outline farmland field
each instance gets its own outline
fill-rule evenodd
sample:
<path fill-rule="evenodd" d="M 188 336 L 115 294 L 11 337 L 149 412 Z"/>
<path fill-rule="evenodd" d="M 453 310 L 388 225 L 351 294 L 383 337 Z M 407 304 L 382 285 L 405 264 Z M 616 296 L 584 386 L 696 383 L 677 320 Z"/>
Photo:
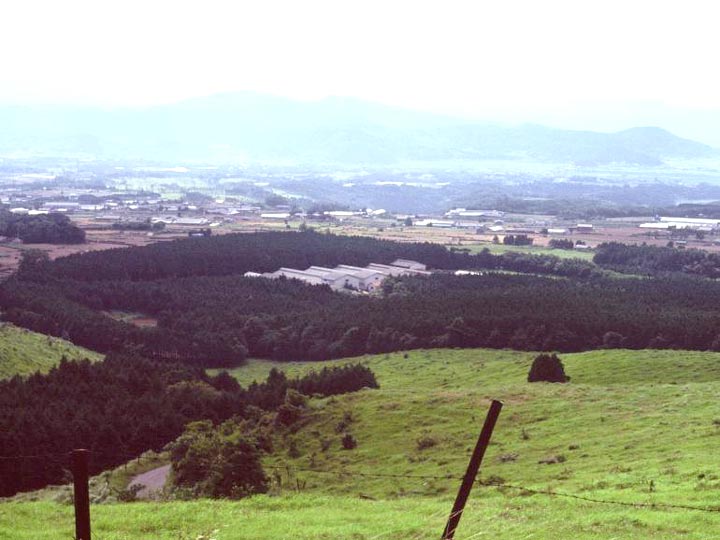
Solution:
<path fill-rule="evenodd" d="M 214 538 L 218 540 L 289 538 L 313 539 L 438 538 L 491 398 L 498 398 L 505 404 L 481 472 L 482 481 L 493 485 L 476 486 L 456 538 L 608 539 L 717 538 L 720 513 L 661 506 L 684 505 L 716 510 L 720 481 L 714 456 L 720 435 L 720 406 L 715 398 L 720 387 L 720 354 L 703 352 L 607 350 L 561 355 L 572 382 L 566 385 L 525 382 L 533 354 L 526 352 L 446 349 L 372 356 L 322 363 L 276 363 L 256 360 L 233 372 L 243 385 L 264 378 L 273 366 L 293 374 L 359 359 L 375 371 L 381 389 L 312 400 L 298 431 L 278 433 L 273 452 L 264 459 L 266 470 L 273 480 L 270 494 L 236 502 L 210 501 L 94 505 L 94 537 L 100 540 Z M 0 538 L 46 539 L 72 535 L 72 508 L 53 502 L 13 502 L 0 505 Z M 357 449 L 343 450 L 337 428 L 341 421 L 357 440 Z M 550 491 L 625 505 L 599 503 L 532 492 L 528 490 Z"/>
<path fill-rule="evenodd" d="M 510 252 L 517 252 L 526 253 L 534 255 L 548 255 L 563 258 L 575 258 L 588 261 L 592 261 L 594 253 L 591 251 L 584 251 L 555 249 L 539 246 L 516 246 L 491 243 L 487 244 L 465 245 L 464 248 L 469 248 L 471 253 L 477 253 L 487 248 L 493 254 L 500 254 Z"/>

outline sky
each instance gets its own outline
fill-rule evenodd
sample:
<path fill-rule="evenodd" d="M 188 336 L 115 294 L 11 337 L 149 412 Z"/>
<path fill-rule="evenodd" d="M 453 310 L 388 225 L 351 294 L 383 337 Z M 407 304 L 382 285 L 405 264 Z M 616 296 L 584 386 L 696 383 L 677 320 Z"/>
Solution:
<path fill-rule="evenodd" d="M 555 124 L 561 127 L 613 129 L 640 124 L 669 124 L 687 135 L 703 132 L 704 141 L 715 138 L 720 147 L 720 132 L 703 119 L 720 112 L 720 74 L 717 58 L 720 47 L 717 8 L 710 1 L 576 0 L 375 1 L 183 0 L 18 0 L 0 4 L 0 103 L 67 103 L 106 106 L 147 106 L 224 92 L 249 90 L 303 99 L 348 96 L 395 105 L 482 119 Z"/>

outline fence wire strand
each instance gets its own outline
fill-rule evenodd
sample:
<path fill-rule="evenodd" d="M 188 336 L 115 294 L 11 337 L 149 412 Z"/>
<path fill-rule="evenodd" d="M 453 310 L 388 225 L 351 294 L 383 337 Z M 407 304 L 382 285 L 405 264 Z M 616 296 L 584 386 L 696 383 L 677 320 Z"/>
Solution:
<path fill-rule="evenodd" d="M 479 479 L 473 484 L 483 489 L 495 488 L 499 490 L 513 490 L 525 494 L 571 499 L 594 504 L 611 505 L 637 509 L 660 510 L 680 510 L 710 513 L 720 513 L 720 506 L 714 507 L 658 502 L 622 501 L 592 497 L 584 495 L 502 482 L 490 482 Z M 289 475 L 301 473 L 306 474 L 329 475 L 350 478 L 385 479 L 397 479 L 432 481 L 462 481 L 463 477 L 451 474 L 433 475 L 390 473 L 368 473 L 344 469 L 336 470 L 326 470 L 300 467 L 276 465 L 263 465 L 265 469 L 285 472 Z M 72 452 L 9 456 L 0 456 L 0 461 L 23 461 L 35 462 L 42 459 L 49 465 L 64 465 L 68 468 Z M 158 456 L 149 456 L 127 453 L 108 453 L 91 451 L 90 454 L 112 459 L 133 461 L 137 463 L 154 461 L 158 462 Z M 437 513 L 441 516 L 442 512 Z"/>

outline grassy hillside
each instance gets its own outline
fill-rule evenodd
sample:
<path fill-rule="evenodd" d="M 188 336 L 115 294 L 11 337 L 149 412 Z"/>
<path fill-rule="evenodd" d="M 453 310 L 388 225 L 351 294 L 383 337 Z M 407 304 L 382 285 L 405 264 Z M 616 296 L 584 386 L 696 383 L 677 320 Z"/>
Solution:
<path fill-rule="evenodd" d="M 102 540 L 169 538 L 263 539 L 292 538 L 439 538 L 459 482 L 453 478 L 462 475 L 491 398 L 500 398 L 505 404 L 482 470 L 482 479 L 539 490 L 547 490 L 630 504 L 622 506 L 556 497 L 511 488 L 477 486 L 456 538 L 489 537 L 504 539 L 622 539 L 717 538 L 720 514 L 678 509 L 636 507 L 631 504 L 678 504 L 717 508 L 720 481 L 715 454 L 720 435 L 720 406 L 715 397 L 720 387 L 720 354 L 677 351 L 602 351 L 562 356 L 571 381 L 568 385 L 528 384 L 525 379 L 533 354 L 510 351 L 434 350 L 362 358 L 375 370 L 381 389 L 314 401 L 301 430 L 279 437 L 266 465 L 273 479 L 272 495 L 239 502 L 177 502 L 161 504 L 109 505 L 94 506 L 95 538 Z M 72 526 L 71 508 L 45 502 L 0 504 L 0 538 L 46 538 L 68 536 Z M 273 365 L 294 374 L 327 364 L 276 364 L 256 361 L 234 373 L 244 384 L 263 377 Z M 340 421 L 359 441 L 356 450 L 342 450 Z"/>
<path fill-rule="evenodd" d="M 93 360 L 103 358 L 100 354 L 74 345 L 64 340 L 33 332 L 4 323 L 0 327 L 0 379 L 11 377 L 15 375 L 28 375 L 37 371 L 46 372 L 60 361 L 63 356 L 69 359 L 87 358 Z"/>
<path fill-rule="evenodd" d="M 525 380 L 533 354 L 509 351 L 448 350 L 410 352 L 405 360 L 401 354 L 367 358 L 382 388 L 318 402 L 308 425 L 296 435 L 296 445 L 303 454 L 299 459 L 275 458 L 280 463 L 308 469 L 315 453 L 316 469 L 397 474 L 462 475 L 491 397 L 505 403 L 482 476 L 531 487 L 554 488 L 629 501 L 673 501 L 680 497 L 688 504 L 716 504 L 715 488 L 720 489 L 720 480 L 713 478 L 714 460 L 711 449 L 720 439 L 720 405 L 714 397 L 720 385 L 720 354 L 670 351 L 600 351 L 562 356 L 572 381 L 567 385 L 529 384 Z M 454 494 L 457 481 L 418 482 L 390 479 L 352 478 L 352 482 L 341 476 L 307 474 L 308 487 L 329 493 L 364 493 L 378 497 L 395 497 L 410 492 L 423 495 Z M 348 410 L 356 420 L 349 427 L 360 443 L 355 451 L 341 451 L 334 428 Z M 262 376 L 271 364 L 262 361 L 235 372 L 242 382 Z M 308 364 L 277 365 L 295 373 L 309 368 Z M 334 443 L 326 454 L 320 451 L 320 439 L 331 438 Z M 421 451 L 417 442 L 422 438 L 435 440 L 435 445 Z M 539 466 L 538 461 L 555 457 L 562 463 Z"/>

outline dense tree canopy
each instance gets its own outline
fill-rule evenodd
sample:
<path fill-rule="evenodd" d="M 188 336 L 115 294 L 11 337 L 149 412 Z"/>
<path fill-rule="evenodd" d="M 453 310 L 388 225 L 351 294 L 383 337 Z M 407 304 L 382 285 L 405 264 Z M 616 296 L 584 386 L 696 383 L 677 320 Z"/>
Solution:
<path fill-rule="evenodd" d="M 587 261 L 514 253 L 495 256 L 486 251 L 473 255 L 426 244 L 404 244 L 312 233 L 270 233 L 192 239 L 142 248 L 90 253 L 30 266 L 0 288 L 0 301 L 5 319 L 27 328 L 66 337 L 79 344 L 102 352 L 132 350 L 151 358 L 178 360 L 201 366 L 235 366 L 247 356 L 285 360 L 317 360 L 422 347 L 510 347 L 523 350 L 574 351 L 614 344 L 629 348 L 662 347 L 708 349 L 716 342 L 720 320 L 716 307 L 720 298 L 720 283 L 676 273 L 647 279 L 608 277 Z M 389 262 L 400 256 L 415 258 L 441 270 L 432 276 L 414 276 L 386 279 L 381 297 L 353 296 L 287 279 L 273 280 L 242 277 L 241 272 L 290 265 L 302 268 L 314 264 Z M 105 315 L 110 309 L 138 312 L 157 318 L 157 328 L 138 328 Z M 490 270 L 483 275 L 455 276 L 445 270 L 458 267 Z"/>
<path fill-rule="evenodd" d="M 595 263 L 604 267 L 625 272 L 647 274 L 654 274 L 666 272 L 680 272 L 712 278 L 720 278 L 720 254 L 708 252 L 696 249 L 680 249 L 672 247 L 666 247 L 643 245 L 630 245 L 614 242 L 600 244 L 596 249 Z"/>
<path fill-rule="evenodd" d="M 517 252 L 495 255 L 486 250 L 476 255 L 449 251 L 440 245 L 428 243 L 401 243 L 364 237 L 354 237 L 323 234 L 310 230 L 303 232 L 271 232 L 221 235 L 208 238 L 192 238 L 127 249 L 122 248 L 71 255 L 55 261 L 45 269 L 46 277 L 84 281 L 150 281 L 159 279 L 183 277 L 239 275 L 248 271 L 271 272 L 281 267 L 304 268 L 315 265 L 332 267 L 341 264 L 364 266 L 372 262 L 388 264 L 399 257 L 420 261 L 434 269 L 447 270 L 467 268 L 482 268 L 574 276 L 588 276 L 595 270 L 592 264 L 579 260 L 560 259 L 556 257 L 530 255 Z"/>
<path fill-rule="evenodd" d="M 21 239 L 24 243 L 31 244 L 40 243 L 65 244 L 85 243 L 85 232 L 79 228 L 64 214 L 54 213 L 33 216 L 12 214 L 8 211 L 0 209 L 0 236 L 4 236 Z"/>

